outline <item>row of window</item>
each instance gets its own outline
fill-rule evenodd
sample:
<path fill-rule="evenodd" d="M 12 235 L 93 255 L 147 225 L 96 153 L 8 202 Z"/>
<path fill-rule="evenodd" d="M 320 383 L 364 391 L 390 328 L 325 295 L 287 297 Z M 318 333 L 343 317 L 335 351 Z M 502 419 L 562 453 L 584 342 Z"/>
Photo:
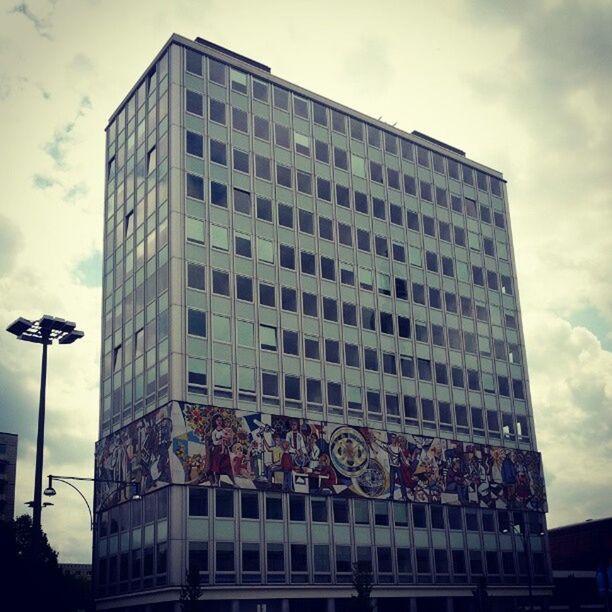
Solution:
<path fill-rule="evenodd" d="M 410 355 L 398 355 L 394 352 L 380 352 L 375 348 L 346 342 L 342 345 L 341 341 L 327 337 L 324 341 L 324 361 L 347 366 L 373 371 L 381 370 L 388 374 L 397 375 L 399 371 L 403 377 L 415 378 L 415 359 Z M 526 399 L 522 379 L 513 379 L 501 374 L 497 376 L 497 386 L 493 374 L 483 372 L 482 377 L 477 370 L 455 366 L 448 367 L 445 363 L 435 362 L 435 381 L 440 384 L 450 384 L 463 388 L 467 386 L 470 390 L 497 393 L 502 396 L 510 397 L 510 388 L 515 399 Z M 276 351 L 280 349 L 279 336 L 282 343 L 282 352 L 286 355 L 301 356 L 318 361 L 322 359 L 320 339 L 312 335 L 305 335 L 301 341 L 299 332 L 294 330 L 279 330 L 275 325 L 259 324 L 259 346 L 261 350 Z M 197 309 L 188 309 L 188 334 L 207 338 L 207 313 Z M 231 319 L 222 315 L 213 315 L 213 340 L 220 342 L 232 343 Z M 251 322 L 236 320 L 236 333 L 237 345 L 255 348 L 254 326 Z M 433 381 L 432 363 L 430 359 L 418 358 L 416 371 L 421 380 Z M 399 317 L 399 337 L 410 338 L 410 319 Z M 433 345 L 445 347 L 442 326 L 432 325 L 434 335 Z M 415 327 L 417 341 L 428 342 L 428 327 L 418 322 Z M 476 345 L 474 334 L 463 332 L 471 338 L 466 341 L 466 351 L 474 354 Z M 392 320 L 387 328 L 382 328 L 383 333 L 394 333 Z M 363 306 L 364 316 L 374 315 L 373 310 Z M 457 341 L 450 347 L 460 349 L 460 345 Z M 270 295 L 273 296 L 273 286 L 265 285 L 270 288 Z M 326 320 L 338 320 L 325 315 Z M 505 348 L 505 344 L 501 341 L 500 350 Z M 365 329 L 377 329 L 374 325 Z M 505 351 L 502 356 L 507 359 Z M 442 335 L 436 339 L 436 334 Z"/>
<path fill-rule="evenodd" d="M 453 431 L 453 418 L 456 430 L 461 433 L 469 433 L 468 408 L 462 404 L 407 395 L 400 395 L 394 392 L 371 388 L 331 381 L 323 382 L 319 379 L 310 377 L 305 378 L 292 374 L 280 375 L 276 372 L 261 370 L 261 401 L 265 404 L 278 406 L 282 396 L 286 405 L 301 410 L 305 399 L 309 410 L 322 413 L 324 404 L 330 414 L 342 414 L 346 406 L 353 416 L 363 416 L 366 410 L 369 418 L 381 421 L 384 409 L 387 421 L 400 423 L 400 407 L 403 411 L 404 420 L 407 425 L 418 426 L 420 419 L 425 428 Z M 254 402 L 257 398 L 256 370 L 248 366 L 234 366 L 229 363 L 213 361 L 213 389 L 215 398 L 233 398 L 235 388 L 241 400 Z M 529 442 L 528 416 L 522 415 L 513 415 L 505 412 L 501 412 L 501 428 L 499 412 L 495 409 L 487 409 L 486 422 L 489 436 L 515 441 L 517 435 L 520 442 Z M 190 394 L 207 396 L 209 392 L 208 374 L 205 360 L 188 357 L 188 390 Z M 473 435 L 485 435 L 485 415 L 481 407 L 470 406 Z"/>
<path fill-rule="evenodd" d="M 454 211 L 487 224 L 495 223 L 498 228 L 505 229 L 505 218 L 502 212 L 492 211 L 490 207 L 471 198 L 449 193 L 445 187 L 433 186 L 429 181 L 419 180 L 417 193 L 417 180 L 409 174 L 401 174 L 398 170 L 387 168 L 386 179 L 390 187 L 412 196 L 419 196 L 423 200 Z M 371 214 L 376 218 L 384 220 L 388 217 L 394 223 L 402 225 L 397 204 L 391 204 L 387 215 L 385 199 L 374 197 L 368 198 L 366 194 L 356 190 L 352 196 L 349 187 L 340 183 L 334 183 L 325 177 L 316 177 L 316 196 L 321 200 L 330 202 L 335 201 L 336 205 L 348 208 L 352 206 L 358 213 Z M 272 182 L 273 161 L 268 157 L 235 147 L 231 148 L 231 160 L 228 152 L 229 144 L 210 138 L 208 151 L 210 162 L 225 167 L 230 165 L 234 171 L 249 174 L 254 171 L 256 178 Z M 294 181 L 300 192 L 312 195 L 315 186 L 310 173 L 298 169 L 293 180 L 280 162 L 276 166 L 276 182 L 287 187 L 292 187 Z M 204 159 L 204 138 L 201 134 L 187 130 L 185 137 L 185 149 L 187 154 Z M 315 157 L 319 162 L 330 163 L 330 145 L 315 139 Z M 333 147 L 334 164 L 338 168 L 348 170 L 348 154 L 344 149 Z M 290 149 L 288 128 L 275 124 L 276 143 Z M 255 117 L 254 129 L 256 135 L 263 130 L 262 138 L 269 140 L 269 128 L 267 120 Z M 353 174 L 365 178 L 365 166 L 362 158 L 352 154 Z M 370 174 L 375 182 L 383 182 L 381 165 L 373 160 L 370 164 Z M 309 139 L 303 137 L 295 143 L 298 152 L 310 152 Z"/>
<path fill-rule="evenodd" d="M 522 533 L 526 530 L 536 535 L 543 531 L 542 515 L 534 512 L 529 513 L 473 509 L 431 504 L 392 502 L 385 500 L 371 500 L 355 498 L 329 498 L 295 494 L 265 493 L 218 488 L 212 489 L 201 487 L 188 487 L 188 512 L 190 517 L 208 517 L 214 492 L 214 518 L 264 519 L 268 521 L 282 521 L 285 517 L 292 522 L 309 522 L 385 526 L 442 529 L 508 533 Z"/>
<path fill-rule="evenodd" d="M 335 222 L 327 217 L 318 215 L 318 238 L 366 252 L 373 252 L 378 256 L 405 263 L 407 259 L 405 243 L 361 228 L 353 228 L 349 223 Z M 278 226 L 293 229 L 296 225 L 301 233 L 315 236 L 315 215 L 307 210 L 298 208 L 297 224 L 294 215 L 295 207 L 279 202 L 275 208 Z M 451 226 L 455 244 L 477 252 L 481 252 L 481 242 L 478 233 L 461 228 L 439 220 L 437 227 L 442 240 L 451 242 Z M 440 255 L 433 251 L 426 251 L 426 266 L 429 271 L 437 272 L 441 271 L 445 276 L 455 277 L 453 258 Z M 233 204 L 236 212 L 251 214 L 251 193 L 234 187 L 233 194 Z M 192 241 L 204 243 L 204 221 L 188 217 L 187 237 Z M 273 205 L 270 199 L 257 196 L 256 201 L 257 219 L 273 222 Z M 227 251 L 227 228 L 213 225 L 210 230 L 213 247 Z M 211 185 L 212 203 L 225 207 L 228 203 L 226 186 L 212 180 Z M 424 234 L 436 237 L 436 224 L 434 218 L 424 215 L 422 219 Z M 407 216 L 408 229 L 420 231 L 419 214 L 408 209 Z M 410 246 L 410 264 L 422 267 L 421 248 Z M 495 257 L 495 243 L 492 238 L 484 237 L 482 241 L 485 255 Z M 472 266 L 473 283 L 484 286 L 484 273 L 482 267 Z M 468 264 L 458 261 L 457 267 L 466 266 L 464 275 L 459 271 L 460 280 L 468 280 Z M 499 243 L 500 258 L 508 259 L 508 252 L 505 243 Z M 488 281 L 491 288 L 498 289 L 497 274 L 491 271 L 495 278 Z M 398 222 L 402 225 L 401 208 L 390 205 L 399 211 Z M 126 219 L 126 237 L 131 219 L 131 213 Z M 242 237 L 250 242 L 251 238 L 248 234 L 240 233 Z M 237 253 L 244 256 L 251 257 L 250 247 L 247 254 Z"/>
<path fill-rule="evenodd" d="M 308 575 L 312 571 L 315 583 L 331 582 L 332 567 L 334 568 L 337 582 L 350 582 L 354 564 L 364 571 L 378 575 L 377 583 L 412 582 L 413 567 L 417 575 L 417 582 L 424 583 L 467 582 L 468 570 L 473 578 L 486 574 L 489 582 L 500 582 L 502 572 L 505 582 L 514 582 L 517 576 L 527 576 L 529 561 L 523 553 L 518 554 L 518 568 L 513 551 L 491 551 L 471 550 L 448 550 L 444 548 L 414 548 L 414 558 L 409 547 L 369 546 L 359 546 L 315 544 L 310 547 L 305 544 L 294 544 L 268 543 L 265 547 L 257 543 L 243 543 L 239 546 L 233 542 L 217 542 L 214 546 L 215 583 L 232 583 L 237 581 L 236 566 L 239 560 L 243 583 L 258 583 L 263 581 L 261 552 L 265 553 L 266 578 L 268 583 L 285 583 L 289 574 L 291 583 L 303 583 L 310 582 Z M 199 570 L 202 582 L 208 582 L 209 561 L 208 542 L 189 542 L 188 565 Z M 532 557 L 533 571 L 539 582 L 546 576 L 546 562 L 543 553 L 534 553 Z"/>
<path fill-rule="evenodd" d="M 346 135 L 357 141 L 366 141 L 369 146 L 382 149 L 387 153 L 394 156 L 400 155 L 404 159 L 411 162 L 416 160 L 419 165 L 426 168 L 432 167 L 435 172 L 444 174 L 447 169 L 450 178 L 463 181 L 469 185 L 477 186 L 479 190 L 487 191 L 489 180 L 491 192 L 498 197 L 502 196 L 501 182 L 496 177 L 488 176 L 483 172 L 449 158 L 403 139 L 399 139 L 394 135 L 369 124 L 365 124 L 354 117 L 349 117 L 334 109 L 330 109 L 315 101 L 311 101 L 278 86 L 273 86 L 259 79 L 251 78 L 251 94 L 255 100 L 268 104 L 271 90 L 273 105 L 276 109 L 288 112 L 292 111 L 296 119 L 311 120 L 317 125 L 325 128 L 330 127 L 335 132 Z M 212 83 L 226 87 L 228 83 L 228 67 L 212 59 L 208 59 L 209 68 L 208 77 Z M 245 95 L 249 94 L 248 75 L 230 67 L 229 72 L 232 91 Z M 192 74 L 203 76 L 202 57 L 187 49 L 186 62 L 186 70 Z"/>
<path fill-rule="evenodd" d="M 397 331 L 399 338 L 412 338 L 411 318 L 364 306 L 360 307 L 362 316 L 358 316 L 358 306 L 350 302 L 342 302 L 340 306 L 336 299 L 304 291 L 299 301 L 297 289 L 280 286 L 280 303 L 276 285 L 261 281 L 257 285 L 258 303 L 262 306 L 276 308 L 277 304 L 286 312 L 300 312 L 305 316 L 318 317 L 320 312 L 323 319 L 332 322 L 341 322 L 346 326 L 357 327 L 361 325 L 362 329 L 392 335 Z M 448 328 L 446 334 L 442 325 L 433 324 L 429 327 L 425 321 L 415 321 L 416 340 L 427 343 L 431 337 L 434 345 L 460 350 L 473 354 L 477 353 L 476 335 L 466 330 L 462 332 L 455 328 Z M 442 294 L 447 312 L 471 318 L 476 314 L 477 321 L 489 323 L 489 314 L 485 305 L 470 298 L 461 295 L 458 302 L 456 294 L 430 287 L 428 293 L 428 303 L 431 308 L 442 309 Z M 192 289 L 206 291 L 206 267 L 200 264 L 187 262 L 187 286 Z M 251 277 L 235 275 L 235 298 L 252 303 L 255 299 L 254 281 Z M 521 363 L 520 351 L 517 344 L 510 343 L 507 350 L 503 340 L 497 338 L 494 342 L 494 352 L 497 359 L 508 360 L 513 363 Z M 230 272 L 212 269 L 212 289 L 214 294 L 230 297 Z M 425 286 L 419 283 L 412 283 L 413 302 L 425 305 Z M 481 343 L 480 351 L 487 356 L 491 354 L 490 342 Z M 205 336 L 200 325 L 200 331 L 194 333 Z M 345 276 L 350 272 L 345 269 Z M 367 288 L 360 283 L 360 288 Z"/>

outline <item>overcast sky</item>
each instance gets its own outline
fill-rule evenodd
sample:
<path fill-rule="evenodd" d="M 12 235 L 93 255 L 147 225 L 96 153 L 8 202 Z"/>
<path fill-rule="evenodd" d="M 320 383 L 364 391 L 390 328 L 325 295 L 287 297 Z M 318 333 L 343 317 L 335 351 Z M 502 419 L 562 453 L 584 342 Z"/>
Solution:
<path fill-rule="evenodd" d="M 172 33 L 205 38 L 269 65 L 276 75 L 408 131 L 416 129 L 465 150 L 469 157 L 503 172 L 507 180 L 539 451 L 543 452 L 550 508 L 549 527 L 611 514 L 612 406 L 612 125 L 610 109 L 612 86 L 612 1 L 532 1 L 376 2 L 155 1 L 139 2 L 41 0 L 17 4 L 0 1 L 0 329 L 20 315 L 36 318 L 44 312 L 76 321 L 87 337 L 76 344 L 50 350 L 45 474 L 92 475 L 94 442 L 97 436 L 104 153 L 104 129 L 109 116 Z M 20 434 L 16 512 L 21 514 L 32 493 L 41 348 L 17 341 L 0 330 L 0 430 Z M 43 510 L 43 524 L 63 561 L 90 561 L 90 535 L 86 508 L 70 488 L 59 485 L 54 507 Z"/>

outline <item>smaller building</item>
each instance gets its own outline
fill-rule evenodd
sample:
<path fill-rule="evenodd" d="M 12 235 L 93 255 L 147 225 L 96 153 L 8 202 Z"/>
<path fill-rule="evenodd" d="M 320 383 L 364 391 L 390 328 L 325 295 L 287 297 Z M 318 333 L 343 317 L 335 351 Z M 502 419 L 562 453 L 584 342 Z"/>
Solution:
<path fill-rule="evenodd" d="M 554 591 L 551 609 L 558 610 L 609 610 L 612 603 L 612 517 L 598 520 L 588 520 L 584 522 L 550 529 L 548 533 L 554 584 Z"/>
<path fill-rule="evenodd" d="M 92 565 L 89 563 L 59 563 L 60 569 L 64 575 L 74 577 L 86 581 L 91 581 L 92 575 Z"/>
<path fill-rule="evenodd" d="M 0 432 L 0 520 L 5 521 L 11 521 L 14 517 L 15 495 L 16 472 L 18 441 L 18 435 L 4 432 Z"/>

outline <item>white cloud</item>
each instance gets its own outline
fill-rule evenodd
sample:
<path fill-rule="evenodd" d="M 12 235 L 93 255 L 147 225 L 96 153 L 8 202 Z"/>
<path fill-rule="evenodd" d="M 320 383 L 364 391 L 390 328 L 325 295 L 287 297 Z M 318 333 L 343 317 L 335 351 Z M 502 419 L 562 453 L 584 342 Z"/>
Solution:
<path fill-rule="evenodd" d="M 550 506 L 549 522 L 556 526 L 589 518 L 600 518 L 609 514 L 609 496 L 610 484 L 609 465 L 612 458 L 612 421 L 610 417 L 612 402 L 612 352 L 603 350 L 597 338 L 584 327 L 573 327 L 557 315 L 539 312 L 524 316 L 525 329 L 528 339 L 528 359 L 530 368 L 532 400 L 536 408 L 536 432 L 539 447 L 544 457 Z"/>

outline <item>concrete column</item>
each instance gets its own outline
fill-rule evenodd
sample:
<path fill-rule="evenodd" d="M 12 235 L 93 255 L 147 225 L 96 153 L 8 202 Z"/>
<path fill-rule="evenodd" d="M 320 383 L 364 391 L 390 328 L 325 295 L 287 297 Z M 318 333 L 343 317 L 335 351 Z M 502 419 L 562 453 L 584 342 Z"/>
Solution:
<path fill-rule="evenodd" d="M 376 598 L 371 598 L 371 611 L 374 612 L 378 612 L 378 599 Z"/>
<path fill-rule="evenodd" d="M 418 612 L 417 607 L 417 602 L 415 598 L 411 598 L 409 602 L 409 612 Z"/>
<path fill-rule="evenodd" d="M 281 602 L 281 612 L 290 612 L 290 608 L 289 601 L 288 599 L 283 599 Z"/>
<path fill-rule="evenodd" d="M 232 600 L 231 605 L 231 612 L 240 612 L 240 604 L 239 600 Z"/>
<path fill-rule="evenodd" d="M 453 601 L 452 597 L 447 597 L 446 600 L 446 612 L 453 612 L 454 608 Z"/>
<path fill-rule="evenodd" d="M 326 604 L 326 612 L 335 612 L 335 600 L 332 598 L 328 598 Z"/>

